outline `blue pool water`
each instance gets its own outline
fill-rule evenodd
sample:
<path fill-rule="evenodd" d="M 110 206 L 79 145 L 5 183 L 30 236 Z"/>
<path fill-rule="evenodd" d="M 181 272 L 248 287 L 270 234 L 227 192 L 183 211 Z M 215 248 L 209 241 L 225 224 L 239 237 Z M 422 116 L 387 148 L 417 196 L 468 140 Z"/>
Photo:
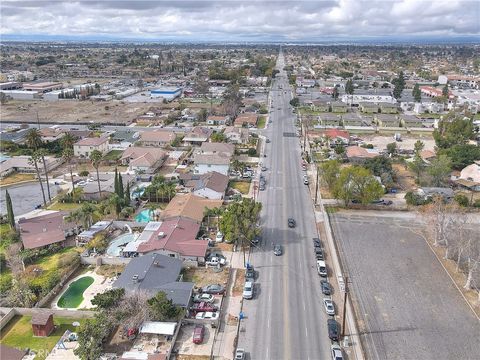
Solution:
<path fill-rule="evenodd" d="M 134 234 L 127 233 L 119 236 L 112 241 L 106 251 L 107 255 L 114 256 L 120 256 L 120 253 L 124 246 L 128 243 L 135 240 L 137 236 Z"/>
<path fill-rule="evenodd" d="M 135 220 L 136 222 L 145 223 L 152 221 L 151 213 L 152 215 L 153 213 L 151 210 L 147 209 L 144 210 L 142 210 L 135 218 Z"/>

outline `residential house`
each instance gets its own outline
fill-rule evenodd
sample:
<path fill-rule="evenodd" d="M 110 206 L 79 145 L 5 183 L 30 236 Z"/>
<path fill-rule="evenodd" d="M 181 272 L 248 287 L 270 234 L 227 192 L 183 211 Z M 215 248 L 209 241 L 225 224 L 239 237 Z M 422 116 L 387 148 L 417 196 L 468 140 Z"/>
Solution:
<path fill-rule="evenodd" d="M 137 131 L 127 130 L 117 130 L 112 134 L 110 136 L 108 150 L 124 150 L 129 147 L 130 147 L 138 140 L 139 134 Z"/>
<path fill-rule="evenodd" d="M 322 136 L 329 139 L 330 144 L 337 144 L 348 145 L 350 140 L 350 136 L 348 131 L 337 129 L 328 129 L 322 132 Z"/>
<path fill-rule="evenodd" d="M 158 169 L 163 165 L 167 158 L 167 152 L 161 149 L 152 147 L 128 147 L 123 153 L 120 160 L 123 165 L 128 165 L 129 171 L 133 171 L 137 173 L 153 174 Z"/>
<path fill-rule="evenodd" d="M 323 113 L 319 115 L 319 122 L 322 127 L 327 127 L 325 126 L 333 127 L 340 126 L 340 118 L 338 115 L 327 113 Z"/>
<path fill-rule="evenodd" d="M 212 171 L 216 171 L 227 176 L 229 172 L 231 156 L 225 153 L 207 154 L 198 153 L 194 155 L 193 159 L 194 165 L 194 170 L 195 174 L 204 174 Z"/>
<path fill-rule="evenodd" d="M 227 116 L 223 116 L 211 115 L 207 117 L 206 122 L 209 125 L 215 125 L 213 126 L 220 125 L 225 125 L 228 123 L 229 119 L 229 117 Z"/>
<path fill-rule="evenodd" d="M 228 141 L 229 142 L 235 144 L 247 144 L 249 139 L 249 133 L 248 129 L 235 127 L 233 126 L 227 126 L 224 131 L 224 134 Z"/>
<path fill-rule="evenodd" d="M 364 113 L 370 113 L 368 114 L 378 113 L 379 111 L 379 105 L 375 103 L 365 102 L 361 103 L 359 105 L 360 110 Z"/>
<path fill-rule="evenodd" d="M 102 232 L 106 232 L 110 230 L 111 229 L 112 221 L 99 221 L 94 224 L 87 230 L 82 231 L 81 233 L 77 235 L 76 240 L 76 245 L 78 246 L 82 246 L 86 244 L 91 240 L 98 234 Z"/>
<path fill-rule="evenodd" d="M 362 116 L 356 113 L 347 113 L 342 115 L 341 114 L 341 119 L 343 127 L 350 126 L 357 126 L 370 125 L 368 124 L 364 124 L 364 120 L 363 120 Z"/>
<path fill-rule="evenodd" d="M 340 101 L 333 101 L 331 104 L 332 112 L 337 113 L 346 113 L 348 110 L 348 105 Z"/>
<path fill-rule="evenodd" d="M 350 146 L 346 148 L 346 155 L 348 160 L 353 163 L 362 163 L 366 161 L 368 159 L 374 158 L 380 155 L 377 149 L 369 149 L 358 146 Z"/>
<path fill-rule="evenodd" d="M 23 173 L 37 173 L 34 164 L 30 160 L 30 156 L 20 155 L 22 156 L 15 156 L 11 157 L 0 163 L 0 177 L 2 178 L 7 176 L 14 172 Z M 49 156 L 45 156 L 45 165 L 48 172 L 57 168 L 64 161 L 60 158 L 56 158 Z M 44 168 L 43 164 L 38 166 L 41 175 L 45 174 L 44 173 Z"/>
<path fill-rule="evenodd" d="M 201 175 L 199 180 L 195 181 L 193 188 L 193 193 L 198 196 L 208 199 L 222 200 L 228 187 L 229 177 L 223 174 L 214 171 Z"/>
<path fill-rule="evenodd" d="M 27 359 L 27 355 L 29 351 L 26 349 L 21 350 L 17 348 L 12 347 L 2 344 L 0 344 L 0 354 L 2 355 L 2 359 L 15 360 L 20 360 Z"/>
<path fill-rule="evenodd" d="M 381 113 L 386 114 L 394 114 L 398 113 L 398 108 L 396 103 L 382 102 L 378 104 L 380 109 Z"/>
<path fill-rule="evenodd" d="M 401 114 L 400 116 L 399 114 L 400 123 L 402 127 L 408 127 L 406 128 L 413 127 L 422 127 L 423 125 L 422 119 L 419 118 L 415 116 Z"/>
<path fill-rule="evenodd" d="M 191 192 L 187 194 L 178 194 L 173 198 L 162 212 L 160 216 L 160 220 L 164 220 L 177 217 L 188 218 L 192 219 L 199 223 L 201 223 L 204 217 L 205 208 L 211 209 L 221 207 L 223 202 L 219 199 L 210 199 L 192 194 Z"/>
<path fill-rule="evenodd" d="M 194 284 L 190 282 L 185 282 L 181 281 L 182 261 L 178 259 L 156 253 L 152 253 L 144 256 L 133 258 L 129 262 L 122 273 L 113 284 L 113 288 L 123 288 L 128 293 L 143 291 L 147 292 L 152 296 L 156 295 L 160 291 L 165 293 L 168 299 L 172 301 L 174 305 L 177 305 L 187 309 L 191 300 Z"/>
<path fill-rule="evenodd" d="M 416 192 L 416 193 L 424 198 L 424 200 L 427 200 L 435 196 L 440 196 L 446 200 L 452 199 L 454 196 L 454 192 L 451 188 L 433 187 L 422 187 L 424 188 L 419 188 Z"/>
<path fill-rule="evenodd" d="M 258 122 L 258 114 L 254 113 L 244 113 L 239 115 L 238 115 L 234 122 L 234 126 L 239 127 L 245 127 L 249 128 L 256 127 Z"/>
<path fill-rule="evenodd" d="M 473 191 L 480 191 L 480 161 L 476 161 L 472 164 L 467 166 L 460 171 L 460 176 L 455 182 L 456 185 L 462 188 L 467 189 Z"/>
<path fill-rule="evenodd" d="M 401 123 L 397 116 L 388 114 L 376 114 L 375 113 L 374 118 L 375 124 L 376 122 L 379 127 L 399 127 Z"/>
<path fill-rule="evenodd" d="M 235 145 L 226 143 L 214 143 L 211 142 L 207 143 L 203 143 L 198 150 L 195 151 L 195 153 L 210 155 L 223 153 L 229 156 L 233 156 L 233 155 L 235 151 Z"/>
<path fill-rule="evenodd" d="M 144 131 L 140 133 L 139 142 L 142 146 L 147 146 L 164 147 L 170 144 L 176 138 L 176 134 L 172 131 L 162 130 L 154 130 L 150 131 Z"/>
<path fill-rule="evenodd" d="M 59 140 L 64 136 L 65 136 L 66 131 L 56 126 L 51 127 L 41 128 L 39 131 L 41 138 L 43 142 L 50 142 L 54 141 Z"/>
<path fill-rule="evenodd" d="M 199 126 L 195 127 L 189 132 L 184 136 L 183 141 L 185 145 L 200 145 L 203 143 L 208 141 L 213 132 L 213 130 L 208 128 L 202 127 L 197 127 Z"/>
<path fill-rule="evenodd" d="M 312 103 L 312 107 L 314 111 L 323 112 L 329 112 L 330 110 L 330 105 L 328 101 L 322 100 L 313 100 Z"/>
<path fill-rule="evenodd" d="M 108 137 L 94 137 L 90 138 L 84 138 L 80 140 L 74 144 L 74 156 L 88 158 L 93 151 L 96 150 L 100 151 L 103 154 L 108 151 Z"/>
<path fill-rule="evenodd" d="M 195 220 L 185 217 L 173 217 L 161 222 L 149 222 L 140 236 L 134 241 L 129 243 L 123 250 L 123 256 L 132 257 L 154 253 L 166 255 L 170 257 L 193 262 L 197 264 L 204 264 L 206 253 L 208 246 L 208 241 L 200 239 L 195 239 L 200 229 L 200 224 Z"/>
<path fill-rule="evenodd" d="M 86 200 L 98 200 L 103 199 L 112 195 L 115 191 L 115 179 L 114 174 L 103 173 L 99 173 L 101 196 L 99 191 L 97 178 L 95 177 L 89 181 L 87 183 L 83 188 L 82 197 Z M 120 174 L 122 177 L 124 187 L 126 187 L 129 182 L 131 186 L 134 183 L 135 179 L 134 175 L 126 174 Z"/>
<path fill-rule="evenodd" d="M 25 249 L 34 249 L 43 247 L 49 245 L 58 243 L 63 245 L 67 237 L 75 235 L 79 231 L 79 227 L 76 224 L 65 221 L 66 213 L 57 211 L 47 211 L 43 210 L 37 215 L 30 217 L 20 217 L 18 221 L 18 227 L 21 240 Z"/>

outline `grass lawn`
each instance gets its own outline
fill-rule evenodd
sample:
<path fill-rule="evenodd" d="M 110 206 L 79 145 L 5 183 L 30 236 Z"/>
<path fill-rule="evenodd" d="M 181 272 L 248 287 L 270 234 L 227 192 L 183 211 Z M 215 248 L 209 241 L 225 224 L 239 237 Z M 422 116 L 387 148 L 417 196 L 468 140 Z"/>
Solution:
<path fill-rule="evenodd" d="M 112 150 L 106 154 L 103 158 L 103 160 L 110 160 L 114 161 L 118 160 L 123 152 L 122 150 Z"/>
<path fill-rule="evenodd" d="M 45 359 L 63 334 L 67 329 L 72 331 L 76 330 L 72 323 L 76 321 L 81 323 L 85 320 L 81 319 L 54 317 L 54 322 L 56 326 L 55 330 L 47 337 L 34 337 L 31 324 L 30 325 L 31 316 L 15 316 L 4 328 L 1 333 L 0 342 L 5 345 L 17 348 L 28 348 L 37 353 L 36 359 Z"/>
<path fill-rule="evenodd" d="M 266 124 L 266 117 L 264 116 L 260 116 L 257 124 L 257 128 L 262 129 L 264 129 Z"/>
<path fill-rule="evenodd" d="M 229 187 L 230 187 L 239 191 L 240 191 L 241 194 L 248 194 L 250 186 L 250 182 L 242 181 L 232 181 L 229 183 Z"/>
<path fill-rule="evenodd" d="M 45 256 L 37 260 L 34 265 L 41 268 L 45 271 L 47 271 L 54 270 L 58 268 L 58 262 L 62 256 L 63 256 L 69 253 L 77 252 L 76 248 L 74 247 L 66 247 L 55 253 L 51 255 Z"/>
<path fill-rule="evenodd" d="M 48 207 L 48 210 L 67 211 L 73 211 L 81 207 L 82 204 L 80 203 L 64 203 L 56 202 L 54 203 Z"/>
<path fill-rule="evenodd" d="M 0 185 L 7 185 L 14 184 L 20 182 L 27 181 L 31 181 L 35 180 L 35 175 L 33 174 L 13 173 L 12 174 L 0 180 Z"/>

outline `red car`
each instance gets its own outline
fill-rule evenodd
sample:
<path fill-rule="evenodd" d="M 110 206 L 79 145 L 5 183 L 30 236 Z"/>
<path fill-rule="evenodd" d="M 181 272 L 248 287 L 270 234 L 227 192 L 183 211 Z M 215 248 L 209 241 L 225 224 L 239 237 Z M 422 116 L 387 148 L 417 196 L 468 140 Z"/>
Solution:
<path fill-rule="evenodd" d="M 192 311 L 196 313 L 199 312 L 213 312 L 217 311 L 217 307 L 209 303 L 205 302 L 201 302 L 199 303 L 195 303 L 191 308 Z"/>
<path fill-rule="evenodd" d="M 198 324 L 197 324 L 194 329 L 193 334 L 193 343 L 196 344 L 201 344 L 203 341 L 205 332 L 205 328 L 204 325 Z"/>

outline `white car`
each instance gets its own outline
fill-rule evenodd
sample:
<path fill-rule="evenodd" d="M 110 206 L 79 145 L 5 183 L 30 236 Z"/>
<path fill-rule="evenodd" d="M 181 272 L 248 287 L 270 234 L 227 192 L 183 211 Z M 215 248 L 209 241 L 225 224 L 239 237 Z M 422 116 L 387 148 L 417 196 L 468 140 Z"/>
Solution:
<path fill-rule="evenodd" d="M 235 360 L 244 360 L 245 358 L 245 350 L 240 348 L 237 348 L 235 354 Z"/>
<path fill-rule="evenodd" d="M 245 299 L 252 299 L 253 297 L 254 290 L 254 286 L 253 282 L 249 281 L 247 281 L 244 286 L 243 297 Z"/>
<path fill-rule="evenodd" d="M 223 242 L 224 237 L 222 232 L 218 231 L 216 235 L 215 241 L 218 242 Z"/>
<path fill-rule="evenodd" d="M 206 261 L 206 266 L 213 266 L 215 267 L 219 265 L 225 265 L 225 259 L 224 259 L 217 257 L 213 257 Z"/>
<path fill-rule="evenodd" d="M 335 311 L 334 304 L 332 300 L 327 298 L 324 298 L 323 301 L 326 313 L 329 315 L 333 316 L 335 315 Z"/>
<path fill-rule="evenodd" d="M 193 301 L 196 302 L 202 302 L 213 303 L 215 299 L 214 295 L 202 293 L 203 294 L 199 294 L 195 295 Z"/>
<path fill-rule="evenodd" d="M 195 319 L 200 320 L 217 320 L 219 316 L 219 313 L 217 312 L 200 312 L 196 314 Z"/>
<path fill-rule="evenodd" d="M 335 344 L 333 345 L 331 345 L 331 350 L 332 360 L 342 360 L 344 359 L 342 353 L 342 351 L 339 345 Z"/>

